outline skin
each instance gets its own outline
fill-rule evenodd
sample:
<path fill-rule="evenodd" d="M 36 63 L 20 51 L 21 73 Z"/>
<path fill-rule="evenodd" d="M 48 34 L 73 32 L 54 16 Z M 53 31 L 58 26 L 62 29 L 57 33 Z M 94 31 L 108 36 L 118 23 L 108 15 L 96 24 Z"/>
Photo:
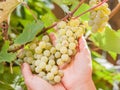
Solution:
<path fill-rule="evenodd" d="M 22 73 L 24 77 L 26 85 L 27 85 L 28 89 L 29 90 L 96 90 L 92 80 L 92 70 L 91 55 L 86 43 L 85 39 L 83 37 L 79 39 L 79 44 L 77 48 L 77 53 L 72 59 L 71 63 L 69 65 L 65 66 L 65 65 L 61 67 L 64 73 L 64 75 L 62 79 L 61 83 L 55 85 L 51 85 L 47 82 L 37 76 L 32 74 L 30 68 L 28 64 L 24 63 L 22 66 Z M 52 40 L 55 41 L 55 37 L 53 36 L 52 35 Z M 55 44 L 54 41 L 53 44 Z"/>

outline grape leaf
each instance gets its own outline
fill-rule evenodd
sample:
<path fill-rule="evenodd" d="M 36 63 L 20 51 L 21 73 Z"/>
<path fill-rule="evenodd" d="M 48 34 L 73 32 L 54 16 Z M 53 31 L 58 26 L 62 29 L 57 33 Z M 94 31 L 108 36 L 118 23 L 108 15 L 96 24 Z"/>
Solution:
<path fill-rule="evenodd" d="M 7 19 L 10 14 L 17 6 L 18 5 L 23 1 L 21 0 L 3 0 L 5 1 L 0 1 L 0 23 Z"/>
<path fill-rule="evenodd" d="M 17 44 L 24 44 L 33 40 L 34 38 L 38 33 L 39 32 L 43 29 L 44 25 L 41 21 L 37 22 L 32 22 L 27 24 L 24 29 L 22 34 L 21 34 L 16 38 L 14 42 Z"/>
<path fill-rule="evenodd" d="M 117 32 L 113 30 L 111 30 L 111 29 L 107 27 L 105 31 L 106 32 L 98 33 L 94 34 L 91 39 L 92 39 L 93 42 L 102 49 L 108 51 L 112 51 L 116 53 L 119 53 L 120 55 L 120 30 L 117 31 Z"/>
<path fill-rule="evenodd" d="M 7 61 L 5 62 L 10 62 L 14 60 L 16 58 L 16 54 L 14 53 L 8 53 L 7 51 L 9 47 L 9 41 L 6 41 L 2 48 L 1 52 L 0 53 L 0 62 L 1 62 L 5 61 L 3 62 Z"/>

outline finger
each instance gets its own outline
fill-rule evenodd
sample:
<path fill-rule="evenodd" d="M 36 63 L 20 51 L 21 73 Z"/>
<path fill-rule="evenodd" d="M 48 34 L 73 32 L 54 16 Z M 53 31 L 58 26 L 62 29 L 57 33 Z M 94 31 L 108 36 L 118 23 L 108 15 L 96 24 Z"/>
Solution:
<path fill-rule="evenodd" d="M 89 52 L 89 51 L 85 38 L 82 36 L 79 40 L 79 45 L 78 45 L 80 53 L 81 52 Z"/>
<path fill-rule="evenodd" d="M 31 79 L 32 75 L 33 77 L 31 70 L 30 71 L 30 67 L 27 63 L 23 63 L 22 66 L 22 73 L 25 80 L 25 82 L 30 80 L 28 79 Z"/>
<path fill-rule="evenodd" d="M 50 33 L 49 35 L 53 45 L 55 46 L 55 42 L 56 38 L 54 33 Z"/>

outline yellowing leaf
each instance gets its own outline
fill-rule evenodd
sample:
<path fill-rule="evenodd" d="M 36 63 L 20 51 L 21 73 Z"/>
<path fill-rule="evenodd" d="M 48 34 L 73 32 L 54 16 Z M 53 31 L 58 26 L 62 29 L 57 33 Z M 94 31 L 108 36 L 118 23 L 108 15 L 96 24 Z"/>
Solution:
<path fill-rule="evenodd" d="M 21 3 L 21 0 L 7 0 L 5 1 L 0 1 L 0 23 L 7 19 L 10 14 L 17 6 L 17 5 Z"/>

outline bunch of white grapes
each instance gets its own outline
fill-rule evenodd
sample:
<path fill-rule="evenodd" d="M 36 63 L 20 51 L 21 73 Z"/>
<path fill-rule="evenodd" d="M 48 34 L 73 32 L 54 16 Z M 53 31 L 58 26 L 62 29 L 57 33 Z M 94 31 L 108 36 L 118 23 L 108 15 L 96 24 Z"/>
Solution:
<path fill-rule="evenodd" d="M 108 5 L 109 4 L 105 3 L 103 4 L 92 11 L 90 13 L 90 19 L 88 23 L 90 27 L 91 25 L 92 29 L 92 32 L 97 32 L 98 31 L 99 32 L 104 31 L 105 27 L 106 26 L 109 19 L 109 14 L 110 16 L 111 11 L 108 7 Z M 90 6 L 92 7 L 96 5 L 100 2 L 102 1 L 100 0 L 90 0 L 89 3 Z"/>
<path fill-rule="evenodd" d="M 50 37 L 48 35 L 44 35 L 40 41 L 38 40 L 34 41 L 27 46 L 26 45 L 26 49 L 19 51 L 18 56 L 19 60 L 23 60 L 23 61 L 28 63 L 29 65 L 30 63 L 31 69 L 32 71 L 45 80 L 52 84 L 55 84 L 60 82 L 63 76 L 64 75 L 62 70 L 59 69 L 59 66 L 61 66 L 65 64 L 70 62 L 72 56 L 76 54 L 76 48 L 78 43 L 77 39 L 81 37 L 84 32 L 85 28 L 83 24 L 82 25 L 78 19 L 74 19 L 76 20 L 71 20 L 68 22 L 67 23 L 64 21 L 59 22 L 57 26 L 56 27 L 57 31 L 56 36 L 55 45 L 52 45 L 52 43 Z"/>

